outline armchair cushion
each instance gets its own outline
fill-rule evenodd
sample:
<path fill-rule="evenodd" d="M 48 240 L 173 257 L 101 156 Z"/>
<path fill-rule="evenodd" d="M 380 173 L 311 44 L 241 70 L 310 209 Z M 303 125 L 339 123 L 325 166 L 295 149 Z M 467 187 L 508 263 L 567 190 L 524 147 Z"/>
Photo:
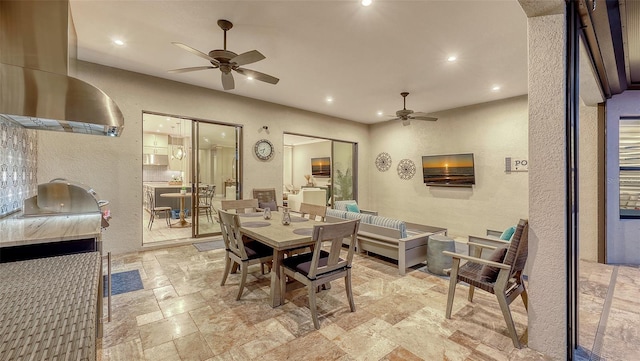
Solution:
<path fill-rule="evenodd" d="M 360 213 L 360 210 L 357 204 L 358 203 L 348 203 L 350 204 L 346 204 L 346 209 L 349 213 L 350 212 Z"/>
<path fill-rule="evenodd" d="M 276 211 L 278 210 L 277 205 L 275 201 L 271 201 L 267 202 L 259 202 L 259 208 L 264 209 L 268 208 L 272 211 Z"/>
<path fill-rule="evenodd" d="M 516 226 L 513 226 L 508 228 L 500 235 L 499 239 L 509 241 L 512 237 L 515 232 L 516 228 Z"/>
<path fill-rule="evenodd" d="M 499 268 L 485 265 L 483 265 L 480 271 L 479 275 L 480 279 L 479 280 L 483 282 L 494 282 L 496 279 L 500 270 Z M 501 247 L 496 249 L 495 249 L 491 255 L 488 260 L 495 262 L 502 263 L 505 257 L 507 251 L 507 247 Z"/>

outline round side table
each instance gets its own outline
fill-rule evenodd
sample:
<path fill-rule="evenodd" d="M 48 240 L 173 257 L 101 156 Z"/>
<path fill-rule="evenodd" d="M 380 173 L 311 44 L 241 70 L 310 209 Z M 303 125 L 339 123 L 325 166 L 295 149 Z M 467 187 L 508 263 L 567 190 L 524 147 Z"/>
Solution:
<path fill-rule="evenodd" d="M 446 275 L 444 269 L 452 268 L 452 258 L 442 254 L 443 251 L 448 251 L 455 252 L 455 240 L 449 237 L 441 235 L 433 235 L 428 238 L 427 253 L 427 267 L 429 272 L 439 275 Z"/>

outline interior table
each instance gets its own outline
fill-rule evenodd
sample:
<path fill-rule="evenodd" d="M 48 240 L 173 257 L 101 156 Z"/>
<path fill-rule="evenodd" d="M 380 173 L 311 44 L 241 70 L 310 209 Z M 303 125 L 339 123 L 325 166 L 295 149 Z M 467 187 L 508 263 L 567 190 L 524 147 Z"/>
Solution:
<path fill-rule="evenodd" d="M 185 218 L 185 214 L 184 210 L 185 200 L 186 197 L 191 197 L 193 193 L 162 193 L 159 197 L 170 198 L 180 198 L 180 205 L 179 220 L 176 222 L 171 224 L 171 227 L 182 228 L 191 226 L 191 222 L 188 222 Z"/>
<path fill-rule="evenodd" d="M 253 239 L 274 248 L 273 266 L 271 272 L 270 299 L 272 307 L 278 307 L 284 303 L 284 296 L 285 290 L 281 290 L 281 282 L 279 268 L 284 256 L 285 251 L 302 247 L 313 245 L 311 230 L 315 225 L 321 225 L 326 223 L 320 221 L 310 220 L 299 222 L 292 221 L 289 225 L 282 225 L 282 212 L 271 212 L 272 216 L 270 220 L 265 220 L 262 218 L 254 218 L 249 214 L 241 215 L 240 218 L 241 225 L 240 232 L 245 235 Z M 263 221 L 270 223 L 269 226 L 251 227 L 251 223 L 259 223 Z M 296 217 L 292 214 L 292 219 Z"/>

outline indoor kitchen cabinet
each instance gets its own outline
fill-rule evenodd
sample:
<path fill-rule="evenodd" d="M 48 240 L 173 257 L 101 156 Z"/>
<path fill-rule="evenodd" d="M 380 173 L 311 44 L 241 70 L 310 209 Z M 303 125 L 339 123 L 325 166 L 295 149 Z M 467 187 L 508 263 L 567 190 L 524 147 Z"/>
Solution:
<path fill-rule="evenodd" d="M 168 155 L 168 136 L 164 134 L 143 133 L 143 154 L 153 154 Z"/>

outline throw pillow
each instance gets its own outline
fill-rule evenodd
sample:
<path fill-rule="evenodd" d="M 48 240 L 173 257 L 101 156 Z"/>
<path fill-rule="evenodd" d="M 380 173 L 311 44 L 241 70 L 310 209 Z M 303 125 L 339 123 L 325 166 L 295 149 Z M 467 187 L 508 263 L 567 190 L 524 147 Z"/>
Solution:
<path fill-rule="evenodd" d="M 346 207 L 348 212 L 353 212 L 360 213 L 360 211 L 358 205 L 355 203 L 350 203 L 346 205 Z"/>
<path fill-rule="evenodd" d="M 259 208 L 264 209 L 268 208 L 272 211 L 278 211 L 277 206 L 275 201 L 270 201 L 272 202 L 259 202 Z"/>
<path fill-rule="evenodd" d="M 496 279 L 500 270 L 499 268 L 485 265 L 483 265 L 481 270 L 479 274 L 480 279 L 479 280 L 483 282 L 495 282 Z M 502 263 L 505 257 L 507 251 L 507 247 L 501 247 L 494 250 L 494 251 L 488 259 L 489 260 L 495 262 Z"/>
<path fill-rule="evenodd" d="M 502 240 L 510 241 L 511 238 L 515 232 L 516 228 L 516 226 L 513 226 L 508 228 L 500 235 L 499 239 Z"/>

